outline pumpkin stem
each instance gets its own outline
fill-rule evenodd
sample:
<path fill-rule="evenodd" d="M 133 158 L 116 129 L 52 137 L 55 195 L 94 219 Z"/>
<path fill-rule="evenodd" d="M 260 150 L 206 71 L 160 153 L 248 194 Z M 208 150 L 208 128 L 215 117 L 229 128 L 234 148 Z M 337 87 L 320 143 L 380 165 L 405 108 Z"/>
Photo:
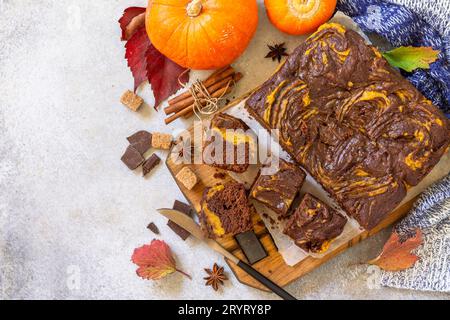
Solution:
<path fill-rule="evenodd" d="M 203 0 L 192 0 L 187 6 L 186 10 L 189 17 L 195 17 L 199 16 L 201 12 L 203 7 L 201 1 Z"/>

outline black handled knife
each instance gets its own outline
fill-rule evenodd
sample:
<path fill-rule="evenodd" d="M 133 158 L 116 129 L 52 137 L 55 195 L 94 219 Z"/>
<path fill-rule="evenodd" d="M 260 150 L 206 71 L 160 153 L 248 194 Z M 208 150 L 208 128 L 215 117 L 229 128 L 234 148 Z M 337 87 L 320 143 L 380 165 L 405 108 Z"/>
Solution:
<path fill-rule="evenodd" d="M 206 243 L 211 248 L 221 254 L 226 258 L 235 263 L 239 267 L 279 296 L 285 300 L 297 300 L 296 298 L 252 267 L 244 262 L 240 260 L 224 248 L 217 242 L 211 239 L 205 237 L 199 225 L 191 218 L 179 211 L 172 209 L 158 209 L 159 214 L 160 213 L 189 232 L 198 239 Z"/>

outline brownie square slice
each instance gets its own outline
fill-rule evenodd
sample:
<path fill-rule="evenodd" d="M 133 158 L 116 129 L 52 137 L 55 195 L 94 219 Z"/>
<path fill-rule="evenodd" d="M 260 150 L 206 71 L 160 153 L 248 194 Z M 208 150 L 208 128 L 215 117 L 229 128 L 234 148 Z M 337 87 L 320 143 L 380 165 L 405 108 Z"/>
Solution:
<path fill-rule="evenodd" d="M 263 166 L 258 177 L 253 186 L 250 193 L 251 197 L 267 206 L 277 213 L 279 216 L 284 217 L 288 214 L 290 208 L 294 200 L 301 188 L 307 175 L 296 165 L 280 159 L 279 164 L 279 169 L 274 175 L 263 175 L 264 169 L 267 165 Z"/>
<path fill-rule="evenodd" d="M 306 251 L 317 253 L 322 253 L 327 250 L 332 240 L 339 236 L 342 232 L 347 221 L 347 219 L 339 213 L 310 194 L 305 194 L 299 206 L 287 222 L 284 232 L 294 240 L 295 244 Z"/>
<path fill-rule="evenodd" d="M 221 184 L 205 189 L 201 203 L 200 221 L 203 229 L 206 235 L 211 238 L 215 238 L 222 237 L 226 235 L 234 235 L 252 229 L 252 220 L 251 218 L 254 208 L 248 201 L 244 185 L 239 183 L 231 182 L 233 183 Z"/>
<path fill-rule="evenodd" d="M 251 156 L 251 152 L 255 152 L 255 139 L 248 126 L 241 120 L 227 114 L 222 113 L 218 113 L 211 120 L 209 131 L 209 136 L 204 143 L 203 161 L 207 164 L 225 170 L 240 173 L 245 172 L 249 167 Z"/>

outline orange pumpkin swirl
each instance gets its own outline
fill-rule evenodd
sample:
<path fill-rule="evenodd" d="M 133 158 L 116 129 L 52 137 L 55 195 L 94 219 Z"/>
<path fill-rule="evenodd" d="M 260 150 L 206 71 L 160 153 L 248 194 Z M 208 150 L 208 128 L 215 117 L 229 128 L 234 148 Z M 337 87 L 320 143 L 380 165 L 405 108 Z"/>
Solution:
<path fill-rule="evenodd" d="M 229 65 L 241 55 L 247 47 L 255 32 L 258 24 L 258 9 L 256 0 L 241 0 L 237 1 L 223 0 L 162 0 L 154 1 L 150 0 L 146 15 L 146 29 L 152 43 L 164 55 L 183 67 L 194 69 L 216 69 Z"/>

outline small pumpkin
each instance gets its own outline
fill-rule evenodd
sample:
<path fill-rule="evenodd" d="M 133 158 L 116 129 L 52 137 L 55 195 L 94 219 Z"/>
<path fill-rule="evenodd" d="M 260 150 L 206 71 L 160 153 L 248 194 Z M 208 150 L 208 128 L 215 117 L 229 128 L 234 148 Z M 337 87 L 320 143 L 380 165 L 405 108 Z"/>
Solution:
<path fill-rule="evenodd" d="M 313 32 L 321 25 L 329 20 L 334 13 L 337 0 L 265 0 L 265 4 L 268 16 L 270 20 L 279 30 L 292 35 L 299 35 Z"/>
<path fill-rule="evenodd" d="M 162 0 L 155 1 L 150 0 L 146 15 L 146 29 L 152 44 L 164 55 L 183 67 L 194 69 L 217 69 L 229 65 L 245 51 L 256 30 L 258 23 L 258 8 L 256 0 Z"/>

